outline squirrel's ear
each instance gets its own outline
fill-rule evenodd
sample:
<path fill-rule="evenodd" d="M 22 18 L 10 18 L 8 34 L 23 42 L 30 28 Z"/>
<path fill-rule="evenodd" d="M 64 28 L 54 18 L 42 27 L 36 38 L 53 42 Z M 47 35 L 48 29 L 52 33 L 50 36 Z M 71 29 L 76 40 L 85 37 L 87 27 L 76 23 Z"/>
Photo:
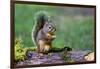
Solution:
<path fill-rule="evenodd" d="M 46 27 L 48 24 L 48 22 L 45 22 Z"/>

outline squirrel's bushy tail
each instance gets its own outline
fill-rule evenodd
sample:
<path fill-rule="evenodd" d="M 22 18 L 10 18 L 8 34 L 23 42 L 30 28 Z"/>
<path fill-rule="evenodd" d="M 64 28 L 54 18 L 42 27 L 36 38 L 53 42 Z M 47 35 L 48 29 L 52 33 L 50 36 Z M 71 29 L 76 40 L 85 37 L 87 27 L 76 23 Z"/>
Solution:
<path fill-rule="evenodd" d="M 49 17 L 46 12 L 42 11 L 38 12 L 34 15 L 34 25 L 32 31 L 32 39 L 35 46 L 37 46 L 37 39 L 36 41 L 37 35 L 40 29 L 42 29 L 45 23 L 48 22 Z"/>

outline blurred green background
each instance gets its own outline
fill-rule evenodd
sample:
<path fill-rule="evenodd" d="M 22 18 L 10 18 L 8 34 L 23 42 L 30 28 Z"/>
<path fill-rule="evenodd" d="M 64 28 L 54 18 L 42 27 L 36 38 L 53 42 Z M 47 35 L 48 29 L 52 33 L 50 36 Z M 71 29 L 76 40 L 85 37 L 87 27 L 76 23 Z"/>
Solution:
<path fill-rule="evenodd" d="M 43 5 L 21 4 L 15 4 L 15 37 L 21 37 L 23 41 L 24 47 L 34 47 L 34 45 L 32 41 L 31 35 L 32 29 L 34 25 L 34 18 L 36 13 L 40 11 L 44 11 L 48 13 L 48 15 L 50 15 L 52 20 L 55 25 L 57 29 L 56 34 L 57 37 L 56 38 L 53 42 L 53 46 L 56 47 L 61 47 L 68 46 L 75 50 L 94 50 L 94 9 L 92 8 L 87 8 L 71 7 L 67 7 L 55 6 Z"/>

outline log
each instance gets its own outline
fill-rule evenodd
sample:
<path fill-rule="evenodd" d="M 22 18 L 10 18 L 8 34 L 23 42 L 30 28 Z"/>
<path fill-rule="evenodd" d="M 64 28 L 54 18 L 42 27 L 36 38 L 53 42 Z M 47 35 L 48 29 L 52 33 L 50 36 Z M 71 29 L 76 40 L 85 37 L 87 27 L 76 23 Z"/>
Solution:
<path fill-rule="evenodd" d="M 64 63 L 68 63 L 81 62 L 88 61 L 84 58 L 88 53 L 92 52 L 88 50 L 86 51 L 72 51 L 65 53 L 67 52 L 61 52 L 49 53 L 52 55 L 44 55 L 40 57 L 39 57 L 37 52 L 31 52 L 27 55 L 28 59 L 24 61 L 18 62 L 17 64 L 18 66 L 23 65 L 34 65 L 47 64 L 53 64 Z"/>

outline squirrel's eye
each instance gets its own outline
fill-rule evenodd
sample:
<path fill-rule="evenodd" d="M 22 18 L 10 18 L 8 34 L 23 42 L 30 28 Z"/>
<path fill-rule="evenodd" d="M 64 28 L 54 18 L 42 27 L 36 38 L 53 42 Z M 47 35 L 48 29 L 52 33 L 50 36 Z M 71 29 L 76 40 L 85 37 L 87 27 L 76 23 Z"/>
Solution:
<path fill-rule="evenodd" d="M 51 28 L 50 26 L 49 29 Z"/>

